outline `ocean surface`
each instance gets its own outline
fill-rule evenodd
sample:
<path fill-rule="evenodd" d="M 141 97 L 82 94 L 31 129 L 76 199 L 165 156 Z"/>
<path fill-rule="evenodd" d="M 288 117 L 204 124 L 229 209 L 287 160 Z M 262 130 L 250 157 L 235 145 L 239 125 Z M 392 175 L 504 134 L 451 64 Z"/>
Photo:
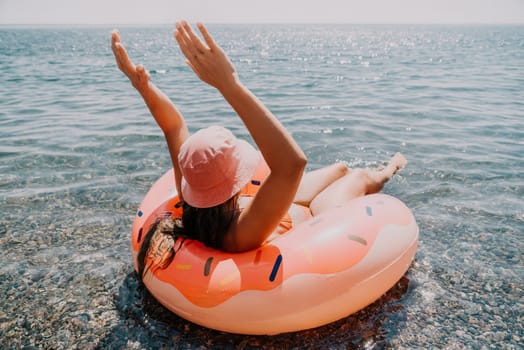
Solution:
<path fill-rule="evenodd" d="M 412 209 L 420 228 L 420 246 L 411 268 L 395 287 L 368 308 L 337 322 L 316 329 L 274 336 L 242 336 L 218 332 L 194 325 L 163 309 L 135 279 L 130 254 L 130 230 L 136 209 L 151 184 L 171 166 L 163 137 L 142 101 L 116 65 L 109 46 L 112 27 L 0 27 L 0 349 L 41 349 L 243 349 L 298 348 L 331 349 L 431 348 L 520 349 L 524 344 L 524 199 L 524 26 L 322 25 L 210 25 L 210 29 L 235 64 L 242 80 L 283 122 L 307 154 L 311 170 L 342 160 L 352 167 L 380 167 L 396 151 L 404 152 L 410 163 L 388 183 L 383 191 L 401 199 Z M 226 125 L 244 139 L 247 132 L 218 93 L 197 79 L 185 64 L 172 36 L 172 26 L 118 28 L 133 60 L 149 69 L 153 81 L 170 96 L 187 119 L 191 132 L 214 123 Z"/>

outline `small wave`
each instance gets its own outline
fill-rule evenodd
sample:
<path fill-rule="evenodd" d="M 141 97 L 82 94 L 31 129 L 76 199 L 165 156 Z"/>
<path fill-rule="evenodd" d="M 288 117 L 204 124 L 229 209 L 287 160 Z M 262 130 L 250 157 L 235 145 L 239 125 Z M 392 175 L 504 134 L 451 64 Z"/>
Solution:
<path fill-rule="evenodd" d="M 169 71 L 168 70 L 158 69 L 159 70 L 155 69 L 153 69 L 149 71 L 149 73 L 154 74 L 165 74 Z"/>

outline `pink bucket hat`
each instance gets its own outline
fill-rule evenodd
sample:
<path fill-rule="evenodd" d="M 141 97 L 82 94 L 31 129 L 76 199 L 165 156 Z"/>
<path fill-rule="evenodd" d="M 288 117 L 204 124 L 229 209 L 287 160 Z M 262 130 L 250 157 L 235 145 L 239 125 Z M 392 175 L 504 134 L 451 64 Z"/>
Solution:
<path fill-rule="evenodd" d="M 242 189 L 252 177 L 259 163 L 260 155 L 248 142 L 237 139 L 228 129 L 218 126 L 212 126 L 198 131 L 187 139 L 180 148 L 178 160 L 182 175 L 182 186 L 181 190 L 184 200 L 190 205 L 197 208 L 209 208 L 224 203 Z"/>

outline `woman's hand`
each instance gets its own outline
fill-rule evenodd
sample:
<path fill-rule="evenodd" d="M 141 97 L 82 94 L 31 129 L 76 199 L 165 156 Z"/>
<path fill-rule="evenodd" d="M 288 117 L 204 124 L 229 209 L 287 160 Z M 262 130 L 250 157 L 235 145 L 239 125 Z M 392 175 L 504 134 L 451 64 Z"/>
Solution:
<path fill-rule="evenodd" d="M 182 52 L 186 58 L 186 62 L 193 70 L 201 80 L 223 92 L 238 82 L 238 77 L 233 65 L 225 53 L 214 40 L 202 23 L 198 23 L 198 27 L 205 41 L 205 43 L 195 34 L 188 22 L 184 21 L 176 23 L 176 28 L 174 35 Z"/>
<path fill-rule="evenodd" d="M 122 44 L 118 31 L 114 30 L 112 33 L 111 47 L 117 63 L 118 67 L 129 79 L 134 87 L 142 94 L 148 87 L 150 75 L 149 74 L 142 65 L 134 65 L 130 59 L 125 48 Z"/>

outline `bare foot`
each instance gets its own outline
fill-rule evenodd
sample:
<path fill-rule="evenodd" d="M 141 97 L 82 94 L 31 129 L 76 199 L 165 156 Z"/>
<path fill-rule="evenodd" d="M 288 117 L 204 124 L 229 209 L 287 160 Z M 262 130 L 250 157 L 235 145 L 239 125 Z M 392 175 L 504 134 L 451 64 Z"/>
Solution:
<path fill-rule="evenodd" d="M 406 166 L 408 161 L 402 153 L 398 152 L 391 158 L 385 169 L 388 169 L 389 172 L 391 172 L 391 176 L 393 175 L 399 170 L 405 167 Z"/>
<path fill-rule="evenodd" d="M 134 87 L 140 92 L 144 91 L 148 87 L 149 79 L 150 78 L 149 74 L 142 65 L 134 65 L 130 59 L 125 48 L 121 42 L 120 36 L 118 31 L 114 30 L 111 34 L 111 47 L 117 63 L 118 67 L 129 79 Z"/>
<path fill-rule="evenodd" d="M 367 193 L 375 193 L 381 190 L 385 183 L 390 180 L 393 175 L 399 170 L 405 167 L 407 163 L 407 160 L 402 153 L 396 153 L 390 160 L 386 166 L 382 169 L 378 170 L 367 170 L 367 173 L 373 182 L 369 187 L 371 191 Z"/>

